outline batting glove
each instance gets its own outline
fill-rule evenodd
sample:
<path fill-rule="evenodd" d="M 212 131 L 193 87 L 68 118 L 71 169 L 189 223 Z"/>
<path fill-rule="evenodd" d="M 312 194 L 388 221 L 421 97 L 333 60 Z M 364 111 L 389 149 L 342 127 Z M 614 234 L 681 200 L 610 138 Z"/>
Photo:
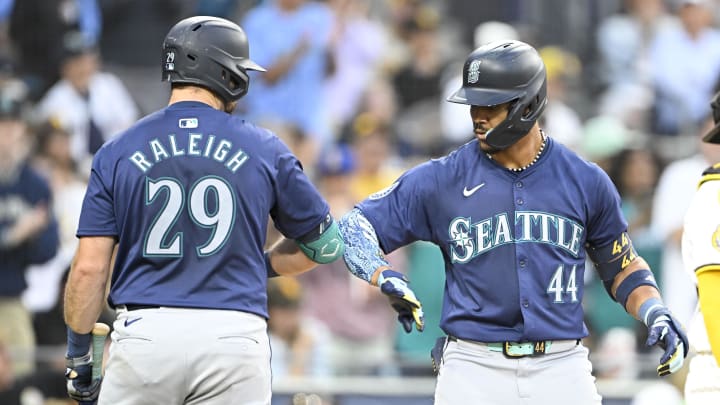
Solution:
<path fill-rule="evenodd" d="M 99 396 L 102 378 L 92 380 L 92 363 L 91 354 L 89 353 L 84 356 L 72 358 L 67 356 L 66 361 L 66 370 L 65 374 L 67 391 L 70 398 L 84 405 L 95 404 Z"/>
<path fill-rule="evenodd" d="M 677 371 L 682 367 L 689 348 L 688 340 L 681 324 L 671 313 L 667 307 L 661 307 L 652 311 L 648 316 L 648 337 L 646 343 L 647 346 L 659 345 L 664 351 L 664 353 L 660 360 L 660 364 L 657 368 L 657 372 L 659 376 L 665 376 L 673 373 Z"/>
<path fill-rule="evenodd" d="M 409 287 L 407 278 L 401 273 L 391 270 L 383 270 L 378 277 L 377 283 L 383 293 L 390 299 L 391 305 L 398 314 L 398 319 L 407 333 L 411 332 L 413 323 L 415 323 L 416 329 L 421 332 L 424 328 L 424 316 L 421 304 L 413 292 Z"/>

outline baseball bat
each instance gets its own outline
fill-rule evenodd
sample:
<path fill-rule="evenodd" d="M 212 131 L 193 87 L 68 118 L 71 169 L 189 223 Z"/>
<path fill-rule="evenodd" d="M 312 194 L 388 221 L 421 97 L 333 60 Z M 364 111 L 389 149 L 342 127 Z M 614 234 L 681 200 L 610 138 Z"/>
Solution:
<path fill-rule="evenodd" d="M 110 330 L 109 325 L 99 322 L 94 325 L 92 332 L 92 379 L 95 380 L 99 379 L 102 375 L 102 370 L 104 350 L 106 338 Z"/>

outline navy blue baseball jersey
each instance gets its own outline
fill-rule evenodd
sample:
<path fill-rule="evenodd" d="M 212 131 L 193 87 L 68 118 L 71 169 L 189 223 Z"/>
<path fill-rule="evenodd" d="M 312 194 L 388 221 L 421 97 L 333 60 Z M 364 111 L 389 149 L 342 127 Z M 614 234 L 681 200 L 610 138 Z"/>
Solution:
<path fill-rule="evenodd" d="M 144 118 L 126 132 L 104 145 L 95 156 L 78 229 L 77 236 L 115 236 L 119 240 L 109 299 L 110 305 L 133 304 L 240 310 L 267 317 L 266 290 L 266 271 L 263 254 L 269 214 L 281 233 L 291 239 L 301 237 L 319 225 L 329 213 L 329 207 L 306 176 L 298 160 L 273 133 L 199 102 L 179 102 Z"/>
<path fill-rule="evenodd" d="M 38 234 L 16 246 L 4 246 L 0 240 L 0 293 L 0 297 L 19 297 L 27 287 L 25 273 L 28 266 L 47 262 L 56 255 L 59 245 L 59 233 L 57 221 L 53 214 L 52 205 L 52 197 L 50 187 L 46 180 L 26 163 L 22 163 L 17 169 L 17 174 L 0 182 L 0 236 L 9 230 L 15 225 L 19 218 L 38 206 L 45 206 L 49 212 L 49 223 Z"/>
<path fill-rule="evenodd" d="M 595 164 L 585 161 L 560 144 L 548 139 L 546 149 L 536 164 L 521 172 L 513 172 L 501 166 L 480 151 L 477 140 L 471 141 L 445 157 L 427 162 L 408 171 L 393 185 L 369 197 L 358 206 L 376 230 L 382 248 L 386 253 L 416 240 L 431 241 L 439 246 L 445 258 L 446 281 L 441 326 L 446 333 L 461 338 L 483 342 L 570 339 L 577 339 L 587 335 L 581 306 L 586 255 L 585 245 L 604 246 L 612 242 L 627 228 L 616 189 L 606 174 Z"/>

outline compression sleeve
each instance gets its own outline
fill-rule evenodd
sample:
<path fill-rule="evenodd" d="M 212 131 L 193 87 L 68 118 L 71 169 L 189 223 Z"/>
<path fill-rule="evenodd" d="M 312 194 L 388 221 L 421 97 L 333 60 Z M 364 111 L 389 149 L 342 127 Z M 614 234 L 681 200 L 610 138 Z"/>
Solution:
<path fill-rule="evenodd" d="M 379 245 L 378 239 L 374 228 L 359 208 L 355 208 L 343 216 L 339 222 L 340 231 L 345 241 L 345 247 L 344 260 L 350 272 L 356 276 L 370 283 L 375 270 L 381 267 L 391 267 L 386 259 Z"/>

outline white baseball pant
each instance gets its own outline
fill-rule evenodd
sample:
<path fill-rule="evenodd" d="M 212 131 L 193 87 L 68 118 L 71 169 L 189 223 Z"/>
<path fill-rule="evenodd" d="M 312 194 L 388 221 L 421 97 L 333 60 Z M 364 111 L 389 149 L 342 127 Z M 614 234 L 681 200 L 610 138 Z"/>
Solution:
<path fill-rule="evenodd" d="M 149 405 L 153 404 L 180 405 L 219 405 L 224 404 L 269 405 L 271 400 L 270 348 L 265 319 L 254 314 L 227 310 L 188 309 L 162 307 L 128 311 L 121 308 L 117 313 L 107 365 L 99 399 L 99 405 Z"/>

